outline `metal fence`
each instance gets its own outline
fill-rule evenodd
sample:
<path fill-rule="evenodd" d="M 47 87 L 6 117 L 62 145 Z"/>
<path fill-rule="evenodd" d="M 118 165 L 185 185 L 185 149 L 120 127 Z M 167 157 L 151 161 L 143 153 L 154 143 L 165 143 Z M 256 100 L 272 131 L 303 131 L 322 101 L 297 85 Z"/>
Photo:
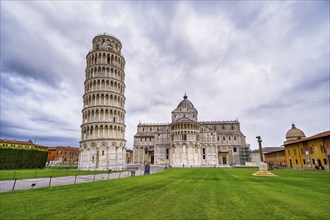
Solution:
<path fill-rule="evenodd" d="M 82 175 L 68 176 L 56 177 L 52 176 L 45 178 L 20 179 L 15 178 L 14 180 L 8 180 L 0 181 L 0 192 L 5 192 L 19 190 L 25 190 L 29 189 L 40 188 L 65 185 L 76 184 L 91 182 L 106 180 L 115 179 L 125 178 L 137 176 L 141 176 L 145 174 L 143 165 L 137 168 L 139 169 L 133 169 L 125 171 L 119 172 L 111 172 L 100 174 Z M 164 170 L 164 167 L 151 167 L 149 175 L 160 172 Z"/>

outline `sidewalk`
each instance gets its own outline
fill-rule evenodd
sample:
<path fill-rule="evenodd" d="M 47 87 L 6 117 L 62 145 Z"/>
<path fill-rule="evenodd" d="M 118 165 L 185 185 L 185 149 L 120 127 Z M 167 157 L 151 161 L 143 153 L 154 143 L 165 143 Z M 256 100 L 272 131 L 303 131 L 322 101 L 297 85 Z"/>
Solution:
<path fill-rule="evenodd" d="M 17 190 L 25 190 L 35 188 L 41 188 L 55 186 L 67 185 L 98 181 L 105 180 L 124 178 L 131 177 L 133 173 L 130 171 L 123 172 L 116 172 L 109 174 L 99 174 L 72 176 L 54 177 L 42 178 L 24 179 L 8 180 L 0 181 L 0 193 L 5 192 Z M 140 176 L 144 174 L 142 167 L 135 171 L 135 176 Z M 165 168 L 160 169 L 160 168 L 155 167 L 151 169 L 151 174 L 159 172 Z"/>

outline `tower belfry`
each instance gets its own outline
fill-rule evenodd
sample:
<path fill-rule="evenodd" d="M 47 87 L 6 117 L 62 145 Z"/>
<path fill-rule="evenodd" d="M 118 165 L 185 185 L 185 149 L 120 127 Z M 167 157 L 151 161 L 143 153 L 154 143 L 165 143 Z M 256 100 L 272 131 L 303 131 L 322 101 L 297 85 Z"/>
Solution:
<path fill-rule="evenodd" d="M 125 59 L 121 53 L 122 45 L 119 39 L 106 33 L 102 33 L 94 37 L 92 41 L 92 48 L 88 53 L 86 57 L 86 63 L 83 102 L 82 116 L 81 135 L 79 162 L 79 169 L 96 169 L 100 170 L 107 169 L 126 169 L 126 163 L 125 116 L 125 70 Z"/>

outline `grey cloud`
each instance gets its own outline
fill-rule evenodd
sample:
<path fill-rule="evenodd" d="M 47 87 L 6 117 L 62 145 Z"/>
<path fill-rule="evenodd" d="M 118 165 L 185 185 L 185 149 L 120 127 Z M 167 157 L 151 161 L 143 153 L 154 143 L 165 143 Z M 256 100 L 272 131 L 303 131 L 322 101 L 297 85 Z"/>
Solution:
<path fill-rule="evenodd" d="M 43 135 L 41 136 L 37 136 L 37 144 L 43 144 L 47 146 L 65 146 L 75 147 L 79 147 L 79 143 L 80 139 L 76 137 L 71 137 L 55 136 Z M 33 136 L 32 139 L 34 142 Z M 51 145 L 50 144 L 51 142 Z"/>
<path fill-rule="evenodd" d="M 5 32 L 2 32 L 2 38 L 1 42 L 3 59 L 3 71 L 12 72 L 23 76 L 30 77 L 41 80 L 51 86 L 56 86 L 63 81 L 67 79 L 76 79 L 75 75 L 80 72 L 83 72 L 83 68 L 79 71 L 75 70 L 77 62 L 74 60 L 75 56 L 73 49 L 77 49 L 78 42 L 70 38 L 70 35 L 63 33 L 62 28 L 67 27 L 67 23 L 58 24 L 53 27 L 54 29 L 50 30 L 47 25 L 48 23 L 50 28 L 53 24 L 51 21 L 52 17 L 47 17 L 47 15 L 52 15 L 47 10 L 43 10 L 35 3 L 25 5 L 30 9 L 26 11 L 34 10 L 39 12 L 31 14 L 32 20 L 38 20 L 41 15 L 44 19 L 39 20 L 40 23 L 33 24 L 36 26 L 31 26 L 31 23 L 21 20 L 15 16 L 15 11 L 5 9 L 2 16 L 2 24 L 7 27 Z M 41 34 L 42 27 L 48 27 L 44 29 L 48 32 Z M 61 34 L 66 37 L 58 37 Z M 20 7 L 15 10 L 21 10 Z M 65 53 L 63 53 L 63 49 L 65 49 Z M 58 12 L 55 11 L 58 17 Z"/>
<path fill-rule="evenodd" d="M 54 62 L 57 58 L 50 53 L 47 49 L 47 45 L 41 42 L 26 39 L 26 36 L 22 37 L 19 36 L 14 38 L 11 35 L 15 33 L 3 34 L 2 47 L 2 53 L 3 71 L 20 75 L 23 77 L 31 77 L 35 79 L 39 79 L 47 82 L 49 86 L 53 86 L 63 79 L 58 72 L 58 67 L 49 65 L 50 62 Z"/>
<path fill-rule="evenodd" d="M 324 21 L 328 20 L 329 22 L 329 3 L 330 5 L 329 1 L 321 1 L 316 4 L 315 5 L 313 1 L 306 1 L 302 2 L 294 2 L 291 8 L 290 8 L 292 12 L 292 21 L 296 31 L 295 34 L 299 35 L 312 34 L 307 32 L 305 31 L 309 29 L 314 29 L 324 24 Z"/>

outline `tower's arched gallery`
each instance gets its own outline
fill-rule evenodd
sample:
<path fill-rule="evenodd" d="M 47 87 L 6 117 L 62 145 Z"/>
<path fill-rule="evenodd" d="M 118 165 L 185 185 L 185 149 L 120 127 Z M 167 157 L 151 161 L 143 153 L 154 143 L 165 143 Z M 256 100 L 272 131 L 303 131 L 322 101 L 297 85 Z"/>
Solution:
<path fill-rule="evenodd" d="M 133 162 L 141 164 L 147 162 L 157 165 L 169 165 L 177 167 L 221 166 L 236 165 L 244 165 L 249 159 L 249 147 L 246 143 L 245 137 L 240 129 L 240 124 L 238 120 L 230 121 L 198 121 L 198 111 L 185 95 L 182 101 L 178 104 L 177 108 L 172 111 L 172 123 L 165 124 L 153 123 L 139 123 L 137 127 L 137 132 L 134 138 L 134 151 Z"/>
<path fill-rule="evenodd" d="M 124 68 L 125 66 L 125 60 L 121 53 L 122 45 L 118 38 L 108 34 L 102 34 L 95 36 L 92 42 L 92 48 L 86 56 L 86 63 L 83 102 L 80 149 L 79 158 L 79 169 L 126 169 L 126 164 L 125 116 L 125 82 L 124 84 L 125 76 Z"/>

